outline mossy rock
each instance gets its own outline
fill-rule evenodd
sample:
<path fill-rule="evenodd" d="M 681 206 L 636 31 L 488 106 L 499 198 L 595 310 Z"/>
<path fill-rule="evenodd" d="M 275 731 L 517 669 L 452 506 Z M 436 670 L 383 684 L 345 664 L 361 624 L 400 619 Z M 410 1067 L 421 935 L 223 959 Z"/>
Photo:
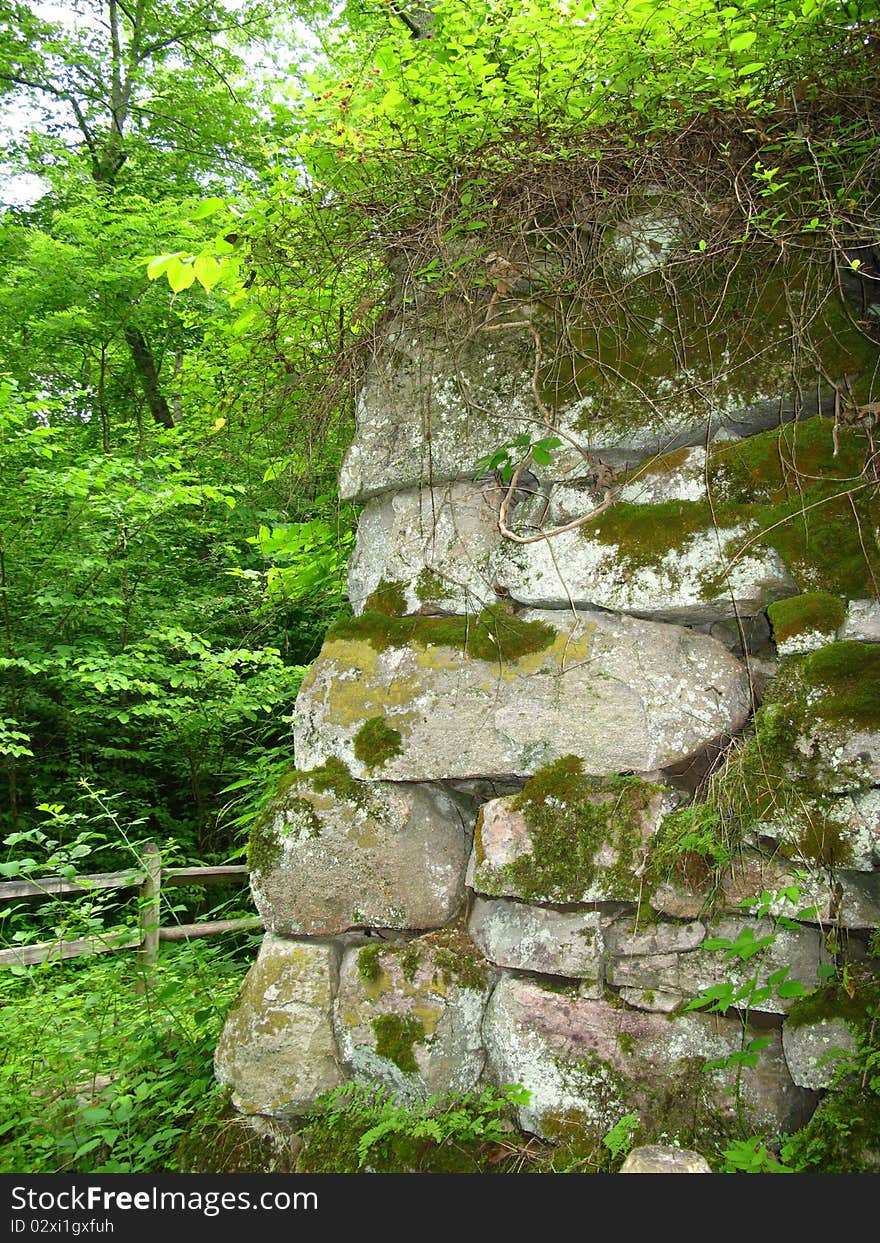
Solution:
<path fill-rule="evenodd" d="M 547 650 L 557 638 L 556 629 L 542 621 L 527 621 L 515 615 L 511 607 L 506 604 L 489 605 L 476 617 L 451 616 L 441 617 L 413 615 L 393 616 L 368 607 L 358 617 L 336 622 L 327 632 L 326 641 L 366 641 L 379 652 L 392 648 L 412 646 L 425 648 L 446 647 L 463 651 L 473 658 L 494 663 L 515 661 L 526 655 Z"/>
<path fill-rule="evenodd" d="M 728 566 L 749 549 L 773 548 L 804 592 L 859 600 L 875 594 L 880 574 L 880 554 L 873 540 L 865 536 L 880 524 L 880 490 L 867 473 L 873 451 L 868 434 L 857 428 L 836 428 L 833 419 L 816 417 L 735 441 L 710 445 L 705 469 L 711 500 L 671 500 L 654 504 L 619 503 L 581 529 L 582 536 L 618 547 L 622 565 L 631 572 L 659 566 L 671 551 L 681 551 L 701 531 L 745 529 L 745 533 L 729 539 L 721 552 Z M 703 582 L 703 595 L 708 599 L 725 591 L 723 574 Z M 823 623 L 836 608 L 827 600 L 823 612 Z"/>
<path fill-rule="evenodd" d="M 807 592 L 800 595 L 772 603 L 767 610 L 777 644 L 782 645 L 789 641 L 814 632 L 821 636 L 833 638 L 846 618 L 846 604 L 838 597 L 825 592 Z"/>
<path fill-rule="evenodd" d="M 525 821 L 531 846 L 509 862 L 497 866 L 485 853 L 485 820 L 478 822 L 475 841 L 476 858 L 475 889 L 490 895 L 512 895 L 527 901 L 575 902 L 601 899 L 628 900 L 637 898 L 640 887 L 638 872 L 644 858 L 646 841 L 659 818 L 659 805 L 666 792 L 661 786 L 631 777 L 598 778 L 585 775 L 581 758 L 567 755 L 543 768 L 528 780 L 519 794 L 502 801 Z"/>

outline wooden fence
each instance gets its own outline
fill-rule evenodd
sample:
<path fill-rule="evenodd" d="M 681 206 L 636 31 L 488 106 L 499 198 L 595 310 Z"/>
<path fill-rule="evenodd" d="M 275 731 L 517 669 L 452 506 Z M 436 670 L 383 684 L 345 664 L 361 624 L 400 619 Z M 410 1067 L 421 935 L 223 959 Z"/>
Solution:
<path fill-rule="evenodd" d="M 161 927 L 160 909 L 162 890 L 170 886 L 218 884 L 247 879 L 248 871 L 246 865 L 228 865 L 209 867 L 163 868 L 159 848 L 153 843 L 148 843 L 143 852 L 139 868 L 126 871 L 78 876 L 73 880 L 50 878 L 27 881 L 14 880 L 0 883 L 0 901 L 63 894 L 87 893 L 97 889 L 138 888 L 140 892 L 138 933 L 102 934 L 74 940 L 57 940 L 0 950 L 0 965 L 30 965 L 53 959 L 66 959 L 137 947 L 139 962 L 147 973 L 157 961 L 159 942 L 189 940 L 227 932 L 253 930 L 263 926 L 259 915 Z"/>

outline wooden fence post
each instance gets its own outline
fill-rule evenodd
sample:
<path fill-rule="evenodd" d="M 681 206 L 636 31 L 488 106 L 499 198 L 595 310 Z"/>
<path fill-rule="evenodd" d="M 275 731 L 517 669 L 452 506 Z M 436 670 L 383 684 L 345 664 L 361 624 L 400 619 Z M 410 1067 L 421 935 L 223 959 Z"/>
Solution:
<path fill-rule="evenodd" d="M 144 992 L 150 980 L 158 955 L 160 919 L 161 881 L 162 877 L 161 854 L 154 842 L 146 843 L 142 856 L 145 878 L 140 888 L 139 923 L 141 939 L 137 957 L 141 973 L 137 982 L 137 992 Z"/>

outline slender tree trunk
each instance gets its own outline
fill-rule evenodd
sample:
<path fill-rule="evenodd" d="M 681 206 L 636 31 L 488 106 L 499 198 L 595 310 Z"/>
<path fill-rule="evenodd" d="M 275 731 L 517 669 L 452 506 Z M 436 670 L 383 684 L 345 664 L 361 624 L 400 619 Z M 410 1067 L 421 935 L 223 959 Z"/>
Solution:
<path fill-rule="evenodd" d="M 128 326 L 125 330 L 125 338 L 130 348 L 137 372 L 152 416 L 156 423 L 169 429 L 174 427 L 174 420 L 170 407 L 159 386 L 158 374 L 153 353 L 140 330 Z"/>
<path fill-rule="evenodd" d="M 8 602 L 8 588 L 6 571 L 5 554 L 2 532 L 0 532 L 0 597 L 2 597 L 2 617 L 7 657 L 11 660 L 13 656 L 13 645 L 11 621 Z M 5 760 L 9 801 L 13 831 L 19 831 L 19 816 L 16 761 L 14 755 L 6 755 Z M 10 667 L 7 672 L 10 691 L 10 700 L 13 716 L 18 717 L 18 692 L 15 667 Z"/>
<path fill-rule="evenodd" d="M 109 421 L 107 408 L 105 387 L 106 381 L 106 348 L 102 343 L 97 390 L 97 401 L 102 437 L 102 447 L 105 454 L 109 455 L 110 451 Z"/>

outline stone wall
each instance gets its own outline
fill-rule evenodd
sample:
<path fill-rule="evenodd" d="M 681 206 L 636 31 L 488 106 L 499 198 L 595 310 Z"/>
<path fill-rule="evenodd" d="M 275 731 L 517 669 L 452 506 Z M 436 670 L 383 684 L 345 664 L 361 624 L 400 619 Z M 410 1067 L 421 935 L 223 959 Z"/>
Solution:
<path fill-rule="evenodd" d="M 385 1086 L 402 1101 L 514 1082 L 530 1091 L 518 1125 L 550 1141 L 582 1130 L 601 1136 L 626 1112 L 636 1112 L 647 1139 L 713 1146 L 744 1123 L 763 1135 L 796 1130 L 835 1084 L 829 1049 L 854 1049 L 852 1017 L 797 1014 L 799 992 L 815 990 L 841 956 L 870 975 L 869 938 L 880 922 L 880 637 L 877 483 L 867 409 L 878 351 L 830 288 L 811 332 L 820 349 L 792 354 L 790 316 L 798 286 L 792 273 L 733 271 L 710 333 L 674 277 L 684 243 L 673 208 L 654 205 L 607 233 L 606 266 L 627 310 L 613 343 L 589 354 L 587 323 L 578 338 L 582 364 L 553 395 L 532 385 L 535 344 L 553 334 L 545 306 L 501 303 L 478 312 L 427 307 L 392 326 L 360 394 L 357 435 L 341 471 L 341 494 L 364 504 L 348 582 L 354 616 L 333 626 L 296 702 L 293 768 L 254 828 L 249 852 L 253 892 L 268 933 L 217 1047 L 216 1072 L 243 1114 L 293 1119 L 347 1078 Z M 475 464 L 515 439 L 556 438 L 552 461 L 506 481 Z M 686 1008 L 699 992 L 731 984 L 734 993 L 722 1012 Z M 705 1070 L 759 1037 L 766 1043 L 754 1064 Z M 756 954 L 734 958 L 713 946 L 752 941 Z"/>

